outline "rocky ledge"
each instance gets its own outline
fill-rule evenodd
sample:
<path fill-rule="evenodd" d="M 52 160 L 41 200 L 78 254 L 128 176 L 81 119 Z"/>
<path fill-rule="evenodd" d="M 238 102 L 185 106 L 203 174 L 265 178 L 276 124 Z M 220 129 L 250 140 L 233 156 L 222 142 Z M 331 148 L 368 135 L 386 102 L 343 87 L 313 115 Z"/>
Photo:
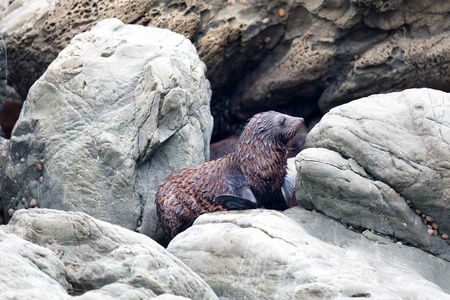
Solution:
<path fill-rule="evenodd" d="M 252 299 L 330 299 L 354 297 L 402 299 L 449 299 L 450 285 L 448 279 L 450 263 L 416 248 L 398 244 L 370 233 L 363 235 L 354 232 L 322 214 L 292 207 L 284 213 L 262 209 L 230 213 L 217 213 L 202 215 L 191 228 L 175 237 L 166 250 L 151 239 L 141 234 L 96 219 L 80 212 L 67 212 L 45 209 L 17 210 L 8 225 L 0 226 L 0 243 L 3 254 L 0 266 L 0 282 L 3 297 L 26 299 L 151 299 Z"/>
<path fill-rule="evenodd" d="M 210 287 L 195 273 L 156 242 L 144 235 L 96 219 L 80 212 L 67 212 L 45 209 L 23 209 L 16 211 L 8 225 L 0 226 L 0 247 L 2 251 L 2 258 L 0 262 L 0 283 L 3 299 L 147 299 L 166 294 L 156 299 L 218 299 Z"/>
<path fill-rule="evenodd" d="M 450 100 L 450 94 L 430 89 L 411 89 L 402 92 L 373 96 L 353 101 L 331 110 L 310 133 L 307 139 L 308 146 L 314 147 L 301 152 L 296 158 L 298 174 L 296 185 L 297 202 L 303 207 L 314 209 L 343 223 L 351 225 L 356 228 L 369 229 L 398 239 L 403 242 L 416 246 L 445 259 L 450 262 L 450 249 L 448 237 L 450 232 L 450 215 L 449 211 L 450 195 Z"/>

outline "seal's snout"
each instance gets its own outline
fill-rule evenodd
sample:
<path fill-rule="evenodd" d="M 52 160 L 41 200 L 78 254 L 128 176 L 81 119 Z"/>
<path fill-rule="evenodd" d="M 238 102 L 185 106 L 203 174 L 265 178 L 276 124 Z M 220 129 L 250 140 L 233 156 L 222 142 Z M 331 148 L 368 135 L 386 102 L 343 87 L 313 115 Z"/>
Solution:
<path fill-rule="evenodd" d="M 293 120 L 292 121 L 291 126 L 292 130 L 296 131 L 301 130 L 299 129 L 303 126 L 304 122 L 304 119 L 299 117 L 292 117 Z"/>
<path fill-rule="evenodd" d="M 304 119 L 300 117 L 296 117 L 288 116 L 288 127 L 287 127 L 285 132 L 284 133 L 284 137 L 282 138 L 283 142 L 287 143 L 290 140 L 296 135 L 304 124 Z"/>

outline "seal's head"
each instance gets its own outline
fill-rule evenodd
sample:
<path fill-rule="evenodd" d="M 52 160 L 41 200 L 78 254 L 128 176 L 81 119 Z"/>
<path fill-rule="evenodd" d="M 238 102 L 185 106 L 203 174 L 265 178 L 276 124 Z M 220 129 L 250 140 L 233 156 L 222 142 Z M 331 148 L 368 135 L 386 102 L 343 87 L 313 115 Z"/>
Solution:
<path fill-rule="evenodd" d="M 241 137 L 251 134 L 253 137 L 264 141 L 273 141 L 271 142 L 279 141 L 285 144 L 290 140 L 298 133 L 304 122 L 303 118 L 295 117 L 273 111 L 270 111 L 257 114 L 248 122 Z"/>

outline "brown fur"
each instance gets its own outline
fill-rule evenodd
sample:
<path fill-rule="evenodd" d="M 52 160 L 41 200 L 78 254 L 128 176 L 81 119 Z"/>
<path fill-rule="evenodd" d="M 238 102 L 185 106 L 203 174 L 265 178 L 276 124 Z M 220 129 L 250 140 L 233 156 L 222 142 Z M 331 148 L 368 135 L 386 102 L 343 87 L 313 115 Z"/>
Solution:
<path fill-rule="evenodd" d="M 162 225 L 169 240 L 173 238 L 197 216 L 204 213 L 227 210 L 226 206 L 214 200 L 218 195 L 227 194 L 242 196 L 242 191 L 249 187 L 256 198 L 259 206 L 263 206 L 267 208 L 274 208 L 271 202 L 272 195 L 279 191 L 286 175 L 287 155 L 287 142 L 293 138 L 303 124 L 303 120 L 271 111 L 255 115 L 249 122 L 240 137 L 233 152 L 217 160 L 206 162 L 197 166 L 186 168 L 172 175 L 160 187 L 156 196 L 157 211 Z"/>
<path fill-rule="evenodd" d="M 16 122 L 19 117 L 22 107 L 22 102 L 13 99 L 7 98 L 5 98 L 5 101 L 3 111 L 0 112 L 0 124 L 5 134 L 5 138 L 9 139 L 11 135 L 12 130 Z"/>
<path fill-rule="evenodd" d="M 210 160 L 215 160 L 228 154 L 232 152 L 239 139 L 239 134 L 235 134 L 227 138 L 211 144 L 210 147 Z M 295 157 L 298 153 L 307 148 L 306 143 L 307 132 L 302 132 L 304 133 L 299 133 L 294 136 L 287 144 L 288 148 L 288 158 Z"/>

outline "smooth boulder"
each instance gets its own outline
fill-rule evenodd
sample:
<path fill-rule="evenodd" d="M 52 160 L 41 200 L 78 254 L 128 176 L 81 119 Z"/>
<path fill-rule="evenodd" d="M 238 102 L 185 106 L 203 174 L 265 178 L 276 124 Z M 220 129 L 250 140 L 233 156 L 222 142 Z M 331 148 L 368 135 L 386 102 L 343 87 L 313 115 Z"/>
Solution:
<path fill-rule="evenodd" d="M 359 228 L 372 230 L 394 237 L 444 258 L 450 261 L 450 245 L 442 237 L 448 236 L 450 229 L 450 165 L 448 159 L 450 155 L 450 95 L 440 91 L 428 89 L 410 89 L 403 92 L 375 95 L 357 100 L 333 109 L 312 129 L 307 138 L 308 149 L 300 153 L 296 159 L 298 173 L 296 187 L 297 202 L 302 206 L 319 211 L 346 224 Z M 428 232 L 433 233 L 436 228 L 436 235 L 431 236 Z"/>
<path fill-rule="evenodd" d="M 100 219 L 134 230 L 138 230 L 157 239 L 162 233 L 158 228 L 159 224 L 154 207 L 154 197 L 158 185 L 170 174 L 182 168 L 203 162 L 209 158 L 209 145 L 212 128 L 212 120 L 209 108 L 211 93 L 209 83 L 204 74 L 205 66 L 198 57 L 195 47 L 183 36 L 164 29 L 152 28 L 136 25 L 126 25 L 116 18 L 101 21 L 91 30 L 74 37 L 69 46 L 62 51 L 40 79 L 33 85 L 24 104 L 22 113 L 14 129 L 3 173 L 2 198 L 7 221 L 15 210 L 34 206 L 71 211 L 82 211 Z"/>
<path fill-rule="evenodd" d="M 183 299 L 175 296 L 197 299 L 218 299 L 213 291 L 200 277 L 149 237 L 91 217 L 81 212 L 68 212 L 45 209 L 22 210 L 16 212 L 8 225 L 0 227 L 0 243 L 4 245 L 0 282 L 3 296 L 24 299 L 72 299 L 69 294 L 78 295 L 75 299 L 135 299 L 150 298 L 167 294 L 160 299 Z"/>
<path fill-rule="evenodd" d="M 358 297 L 404 299 L 449 299 L 450 286 L 447 278 L 450 271 L 450 263 L 415 248 L 396 244 L 382 238 L 376 239 L 369 239 L 346 228 L 338 222 L 330 219 L 323 215 L 295 207 L 283 213 L 264 209 L 233 212 L 205 214 L 200 216 L 190 228 L 176 236 L 166 249 L 176 256 L 197 273 L 211 286 L 221 299 L 326 299 Z"/>

